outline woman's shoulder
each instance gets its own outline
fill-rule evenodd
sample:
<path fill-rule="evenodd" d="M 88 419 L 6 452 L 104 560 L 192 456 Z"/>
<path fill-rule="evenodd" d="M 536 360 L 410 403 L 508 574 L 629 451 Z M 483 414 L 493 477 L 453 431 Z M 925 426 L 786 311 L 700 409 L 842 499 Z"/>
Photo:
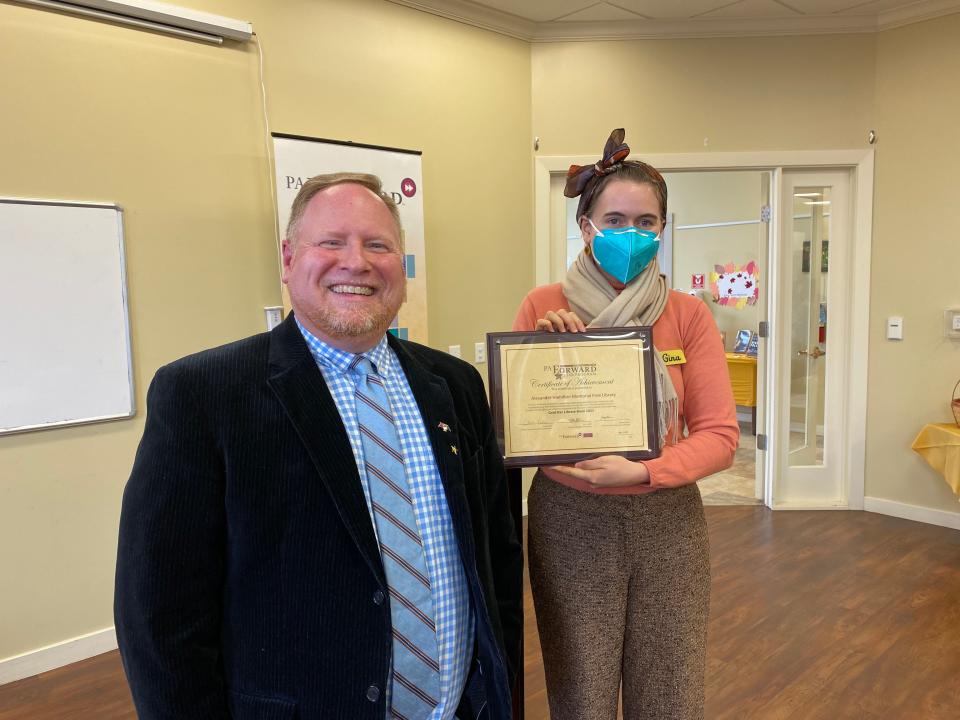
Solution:
<path fill-rule="evenodd" d="M 675 312 L 679 312 L 685 314 L 694 313 L 704 310 L 709 311 L 705 303 L 700 297 L 692 295 L 686 292 L 670 289 L 668 297 L 668 306 Z"/>
<path fill-rule="evenodd" d="M 569 309 L 569 305 L 563 291 L 562 283 L 558 282 L 539 286 L 531 290 L 524 299 L 523 304 L 531 306 L 537 310 L 543 309 L 546 310 Z"/>
<path fill-rule="evenodd" d="M 562 283 L 558 282 L 537 286 L 528 292 L 526 298 L 534 302 L 547 301 L 554 301 L 561 298 L 565 300 L 565 296 L 563 294 Z"/>
<path fill-rule="evenodd" d="M 703 324 L 708 320 L 713 323 L 713 316 L 705 301 L 698 296 L 694 296 L 682 291 L 670 290 L 666 307 L 661 318 L 680 328 Z"/>
<path fill-rule="evenodd" d="M 559 309 L 569 309 L 569 305 L 563 293 L 562 283 L 554 283 L 539 286 L 531 290 L 522 301 L 513 325 L 513 330 L 532 330 L 535 326 L 537 319 L 543 317 L 547 311 L 555 311 Z"/>

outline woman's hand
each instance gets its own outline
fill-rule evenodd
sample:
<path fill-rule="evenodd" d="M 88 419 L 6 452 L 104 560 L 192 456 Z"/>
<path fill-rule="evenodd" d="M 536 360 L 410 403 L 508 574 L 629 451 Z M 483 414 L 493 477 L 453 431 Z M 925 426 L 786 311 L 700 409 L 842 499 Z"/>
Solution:
<path fill-rule="evenodd" d="M 560 309 L 556 311 L 548 311 L 544 317 L 536 321 L 536 330 L 544 330 L 550 332 L 571 332 L 573 333 L 585 331 L 586 327 L 582 320 L 572 311 Z"/>
<path fill-rule="evenodd" d="M 643 484 L 649 484 L 649 472 L 643 463 L 628 460 L 618 455 L 608 455 L 579 462 L 572 466 L 557 465 L 549 468 L 586 482 L 595 487 L 619 487 Z"/>

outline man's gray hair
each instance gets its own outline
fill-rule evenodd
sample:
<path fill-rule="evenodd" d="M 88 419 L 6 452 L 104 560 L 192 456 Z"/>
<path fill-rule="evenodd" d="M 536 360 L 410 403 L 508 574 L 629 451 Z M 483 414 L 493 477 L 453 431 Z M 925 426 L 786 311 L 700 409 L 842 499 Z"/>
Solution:
<path fill-rule="evenodd" d="M 379 197 L 387 208 L 394 220 L 402 253 L 404 244 L 402 227 L 397 204 L 389 194 L 383 191 L 381 179 L 376 175 L 364 173 L 344 172 L 319 175 L 310 178 L 303 184 L 292 203 L 290 215 L 284 239 L 295 246 L 301 222 L 306 207 L 312 198 L 318 193 L 333 186 L 343 184 L 358 184 L 370 190 Z"/>

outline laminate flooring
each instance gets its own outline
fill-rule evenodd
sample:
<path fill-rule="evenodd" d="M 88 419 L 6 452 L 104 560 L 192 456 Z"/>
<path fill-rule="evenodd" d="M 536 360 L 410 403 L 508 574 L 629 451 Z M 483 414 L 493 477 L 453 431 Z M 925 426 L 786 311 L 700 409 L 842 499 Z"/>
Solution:
<path fill-rule="evenodd" d="M 864 512 L 828 511 L 813 512 L 771 511 L 763 507 L 706 507 L 711 542 L 712 596 L 706 679 L 706 715 L 707 720 L 954 720 L 960 717 L 960 531 Z M 542 720 L 549 718 L 541 657 L 528 580 L 525 574 L 525 719 Z"/>
<path fill-rule="evenodd" d="M 712 720 L 953 720 L 960 717 L 960 532 L 870 513 L 836 511 L 775 513 L 763 507 L 732 506 L 706 508 L 712 548 L 713 590 L 707 665 L 706 718 Z M 136 718 L 116 651 L 0 687 L 0 720 L 124 720 Z M 525 708 L 527 720 L 542 720 L 548 717 L 543 671 L 528 581 L 525 575 Z"/>

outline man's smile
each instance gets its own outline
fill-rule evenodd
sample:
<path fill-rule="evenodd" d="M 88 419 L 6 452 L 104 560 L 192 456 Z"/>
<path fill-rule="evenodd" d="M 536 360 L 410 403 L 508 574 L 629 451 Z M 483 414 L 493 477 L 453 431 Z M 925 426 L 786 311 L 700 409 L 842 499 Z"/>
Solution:
<path fill-rule="evenodd" d="M 353 285 L 339 284 L 330 286 L 329 288 L 332 292 L 337 294 L 358 295 L 364 295 L 368 296 L 373 294 L 374 290 L 373 287 Z"/>

